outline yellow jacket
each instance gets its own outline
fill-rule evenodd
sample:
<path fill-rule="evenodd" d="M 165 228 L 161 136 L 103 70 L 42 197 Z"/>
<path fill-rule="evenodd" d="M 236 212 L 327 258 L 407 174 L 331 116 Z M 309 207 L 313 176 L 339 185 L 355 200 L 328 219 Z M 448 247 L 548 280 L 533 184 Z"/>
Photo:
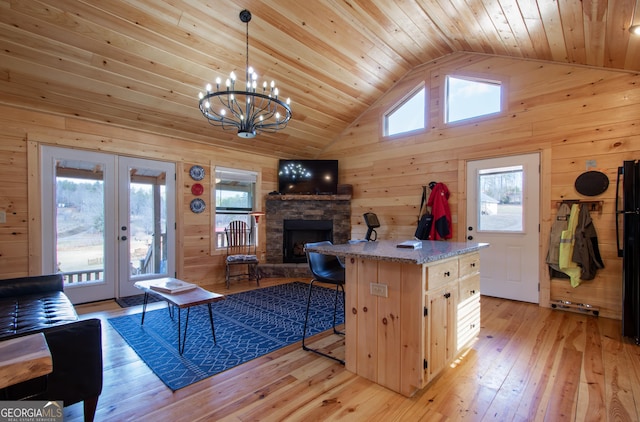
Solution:
<path fill-rule="evenodd" d="M 580 276 L 581 270 L 576 263 L 572 261 L 573 252 L 575 244 L 575 233 L 578 222 L 579 206 L 578 204 L 572 204 L 567 230 L 562 231 L 560 244 L 559 257 L 559 265 L 560 271 L 566 274 L 570 277 L 572 287 L 577 287 L 580 283 Z"/>

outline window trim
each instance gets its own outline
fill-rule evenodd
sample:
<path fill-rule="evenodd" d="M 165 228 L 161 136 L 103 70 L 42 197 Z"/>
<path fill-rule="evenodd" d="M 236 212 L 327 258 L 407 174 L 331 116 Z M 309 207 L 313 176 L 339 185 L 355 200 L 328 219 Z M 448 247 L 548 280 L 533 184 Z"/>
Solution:
<path fill-rule="evenodd" d="M 383 113 L 381 121 L 382 137 L 384 139 L 395 139 L 414 135 L 418 133 L 422 133 L 427 131 L 429 127 L 429 114 L 428 110 L 429 100 L 428 95 L 429 91 L 426 82 L 422 80 L 404 95 Z M 408 131 L 392 134 L 388 134 L 388 117 L 397 111 L 422 90 L 424 90 L 424 124 L 422 128 L 413 129 Z"/>
<path fill-rule="evenodd" d="M 442 124 L 446 127 L 453 127 L 472 124 L 487 120 L 499 118 L 505 116 L 508 112 L 507 108 L 508 104 L 507 100 L 508 86 L 508 77 L 502 75 L 470 72 L 457 72 L 454 71 L 445 73 L 445 77 L 441 89 L 442 106 L 440 111 L 442 115 Z M 500 86 L 500 111 L 496 112 L 454 121 L 455 122 L 447 122 L 448 114 L 448 80 L 450 77 L 490 84 L 493 83 Z"/>

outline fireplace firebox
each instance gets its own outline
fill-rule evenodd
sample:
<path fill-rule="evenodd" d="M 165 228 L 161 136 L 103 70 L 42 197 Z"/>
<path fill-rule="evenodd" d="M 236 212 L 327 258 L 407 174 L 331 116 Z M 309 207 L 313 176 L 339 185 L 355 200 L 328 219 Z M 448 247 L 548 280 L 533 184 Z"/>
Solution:
<path fill-rule="evenodd" d="M 303 263 L 307 261 L 304 249 L 304 244 L 312 242 L 325 241 L 333 241 L 333 220 L 283 220 L 283 263 Z"/>

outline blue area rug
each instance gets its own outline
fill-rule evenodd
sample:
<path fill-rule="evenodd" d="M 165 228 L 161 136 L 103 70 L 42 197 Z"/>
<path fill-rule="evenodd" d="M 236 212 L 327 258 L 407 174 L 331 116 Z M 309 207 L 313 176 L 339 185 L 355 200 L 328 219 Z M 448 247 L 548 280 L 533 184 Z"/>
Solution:
<path fill-rule="evenodd" d="M 173 391 L 274 351 L 290 344 L 301 341 L 308 290 L 308 283 L 294 282 L 245 292 L 227 295 L 225 300 L 212 304 L 217 344 L 214 344 L 206 305 L 191 308 L 186 345 L 183 356 L 178 353 L 177 334 L 177 314 L 172 320 L 166 308 L 146 312 L 144 325 L 141 325 L 141 313 L 114 318 L 107 320 L 158 377 Z M 314 335 L 332 328 L 335 290 L 316 286 L 313 292 L 307 335 Z M 342 298 L 339 298 L 338 323 L 343 323 Z M 182 323 L 184 327 L 186 310 L 182 310 Z"/>

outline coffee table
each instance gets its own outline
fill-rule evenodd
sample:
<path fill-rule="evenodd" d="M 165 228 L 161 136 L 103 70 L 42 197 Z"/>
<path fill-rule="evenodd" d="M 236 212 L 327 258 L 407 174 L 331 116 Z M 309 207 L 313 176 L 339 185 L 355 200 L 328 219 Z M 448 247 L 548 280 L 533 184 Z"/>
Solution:
<path fill-rule="evenodd" d="M 181 356 L 185 347 L 190 308 L 194 306 L 207 304 L 214 343 L 216 343 L 215 331 L 211 303 L 226 299 L 224 295 L 208 291 L 200 287 L 186 291 L 174 293 L 166 293 L 154 290 L 150 287 L 154 284 L 178 279 L 167 278 L 135 282 L 134 286 L 144 292 L 143 309 L 141 323 L 143 326 L 149 294 L 153 295 L 167 302 L 168 302 L 170 314 L 173 318 L 172 311 L 172 306 L 177 307 L 178 317 L 178 350 Z M 181 309 L 187 308 L 187 312 L 184 330 L 181 335 Z"/>

